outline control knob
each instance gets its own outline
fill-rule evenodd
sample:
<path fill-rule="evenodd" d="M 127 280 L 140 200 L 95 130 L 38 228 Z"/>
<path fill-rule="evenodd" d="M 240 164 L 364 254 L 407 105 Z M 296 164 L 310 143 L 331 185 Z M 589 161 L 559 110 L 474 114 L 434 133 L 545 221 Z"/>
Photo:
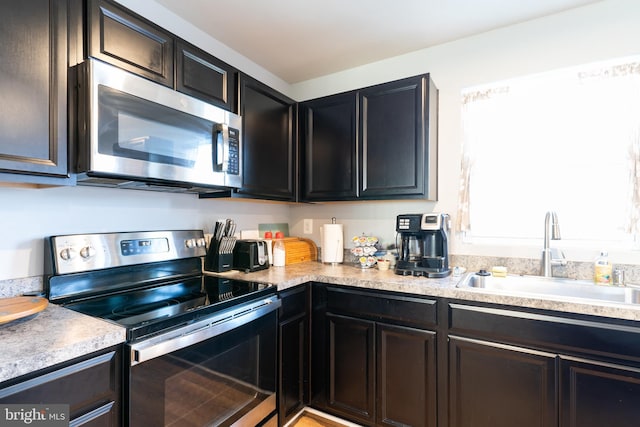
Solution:
<path fill-rule="evenodd" d="M 196 240 L 194 239 L 187 239 L 185 242 L 186 247 L 190 249 L 195 248 L 196 246 Z"/>
<path fill-rule="evenodd" d="M 205 247 L 206 245 L 206 240 L 203 238 L 199 238 L 198 240 L 197 238 L 196 246 L 199 247 Z"/>
<path fill-rule="evenodd" d="M 65 248 L 60 251 L 60 258 L 66 261 L 71 260 L 75 258 L 77 254 L 75 250 L 72 248 Z"/>
<path fill-rule="evenodd" d="M 83 247 L 80 251 L 80 255 L 83 259 L 87 259 L 92 257 L 96 254 L 96 250 L 94 247 L 90 246 L 85 246 L 87 247 Z"/>

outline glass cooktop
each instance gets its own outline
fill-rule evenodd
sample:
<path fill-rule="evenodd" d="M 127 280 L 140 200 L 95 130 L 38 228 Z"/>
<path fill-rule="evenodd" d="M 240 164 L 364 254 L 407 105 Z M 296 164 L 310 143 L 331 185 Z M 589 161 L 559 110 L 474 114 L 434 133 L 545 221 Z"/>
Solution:
<path fill-rule="evenodd" d="M 210 276 L 199 276 L 172 283 L 165 283 L 146 288 L 67 303 L 64 307 L 86 314 L 115 322 L 127 328 L 127 340 L 132 341 L 143 338 L 197 321 L 211 314 L 248 301 L 271 294 L 275 294 L 276 289 L 274 285 Z"/>

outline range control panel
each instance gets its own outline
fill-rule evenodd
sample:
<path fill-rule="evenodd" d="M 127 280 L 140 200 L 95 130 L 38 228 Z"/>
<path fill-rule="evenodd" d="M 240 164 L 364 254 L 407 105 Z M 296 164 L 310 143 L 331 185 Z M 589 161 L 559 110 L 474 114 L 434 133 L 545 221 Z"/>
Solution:
<path fill-rule="evenodd" d="M 54 236 L 48 238 L 47 247 L 48 254 L 45 254 L 52 263 L 52 274 L 57 275 L 90 271 L 114 267 L 193 257 L 201 257 L 206 255 L 206 245 L 203 230 L 180 230 L 176 231 L 158 231 L 90 234 Z"/>
<path fill-rule="evenodd" d="M 121 255 L 125 256 L 152 254 L 169 252 L 170 249 L 168 240 L 165 238 L 147 238 L 143 239 L 123 240 L 120 243 Z"/>

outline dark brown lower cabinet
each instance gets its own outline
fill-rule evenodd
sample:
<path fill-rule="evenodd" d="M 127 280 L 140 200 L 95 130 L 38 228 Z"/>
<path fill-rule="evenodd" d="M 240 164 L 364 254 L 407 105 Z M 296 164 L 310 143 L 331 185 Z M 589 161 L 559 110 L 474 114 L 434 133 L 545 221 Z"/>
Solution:
<path fill-rule="evenodd" d="M 436 331 L 437 305 L 435 300 L 405 294 L 363 289 L 314 284 L 312 288 L 311 317 L 310 406 L 365 426 L 396 426 L 437 427 L 437 392 Z"/>
<path fill-rule="evenodd" d="M 484 341 L 454 337 L 450 337 L 449 355 L 450 391 L 449 401 L 450 409 L 450 427 L 551 427 L 557 425 L 558 415 L 556 385 L 556 363 L 557 357 L 553 354 Z"/>
<path fill-rule="evenodd" d="M 435 332 L 381 323 L 345 316 L 327 314 L 328 329 L 329 373 L 328 406 L 335 413 L 365 425 L 386 426 L 436 426 L 435 395 L 436 391 L 435 370 Z"/>
<path fill-rule="evenodd" d="M 308 396 L 308 365 L 309 353 L 308 349 L 309 343 L 309 318 L 308 305 L 310 289 L 308 283 L 285 291 L 280 294 L 282 303 L 279 315 L 279 340 L 280 344 L 279 359 L 280 372 L 279 377 L 279 388 L 278 393 L 279 399 L 279 425 L 284 425 L 294 417 L 304 406 Z"/>
<path fill-rule="evenodd" d="M 0 404 L 69 404 L 70 426 L 97 427 L 118 427 L 122 425 L 121 401 L 122 368 L 121 349 L 117 347 L 104 352 L 93 354 L 53 368 L 37 372 L 25 378 L 7 381 L 0 386 Z"/>
<path fill-rule="evenodd" d="M 328 407 L 352 420 L 356 420 L 367 425 L 373 425 L 375 421 L 374 377 L 375 345 L 374 338 L 375 322 L 344 316 L 327 314 L 328 330 Z"/>
<path fill-rule="evenodd" d="M 561 373 L 561 397 L 562 415 L 560 423 L 560 427 L 600 427 L 604 426 L 627 427 L 635 427 L 640 425 L 640 368 L 574 358 L 562 358 L 560 363 Z"/>
<path fill-rule="evenodd" d="M 310 406 L 366 426 L 488 427 L 634 427 L 640 425 L 640 322 L 626 320 L 499 305 L 420 297 L 406 294 L 320 284 L 314 284 L 311 289 Z"/>
<path fill-rule="evenodd" d="M 377 323 L 376 327 L 377 337 L 377 393 L 377 409 L 376 414 L 377 424 L 383 426 L 422 426 L 435 427 L 437 422 L 436 409 L 436 332 L 429 331 L 400 326 Z"/>
<path fill-rule="evenodd" d="M 507 427 L 511 426 L 562 427 L 600 427 L 604 426 L 627 427 L 640 425 L 640 324 L 633 321 L 505 306 L 449 303 L 448 329 L 449 345 L 449 427 Z"/>

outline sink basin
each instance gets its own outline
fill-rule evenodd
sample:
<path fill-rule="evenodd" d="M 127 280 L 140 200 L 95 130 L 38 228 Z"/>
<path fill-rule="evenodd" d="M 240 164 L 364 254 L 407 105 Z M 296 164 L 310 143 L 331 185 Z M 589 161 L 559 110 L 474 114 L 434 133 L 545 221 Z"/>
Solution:
<path fill-rule="evenodd" d="M 565 299 L 588 300 L 596 302 L 602 302 L 628 304 L 640 304 L 640 288 L 630 287 L 620 287 L 597 285 L 589 281 L 582 281 L 570 279 L 552 278 L 537 276 L 525 276 L 509 275 L 505 277 L 481 276 L 474 273 L 469 273 L 458 283 L 457 288 L 478 289 L 493 291 L 499 293 L 513 295 L 537 295 L 551 297 L 559 297 Z"/>

